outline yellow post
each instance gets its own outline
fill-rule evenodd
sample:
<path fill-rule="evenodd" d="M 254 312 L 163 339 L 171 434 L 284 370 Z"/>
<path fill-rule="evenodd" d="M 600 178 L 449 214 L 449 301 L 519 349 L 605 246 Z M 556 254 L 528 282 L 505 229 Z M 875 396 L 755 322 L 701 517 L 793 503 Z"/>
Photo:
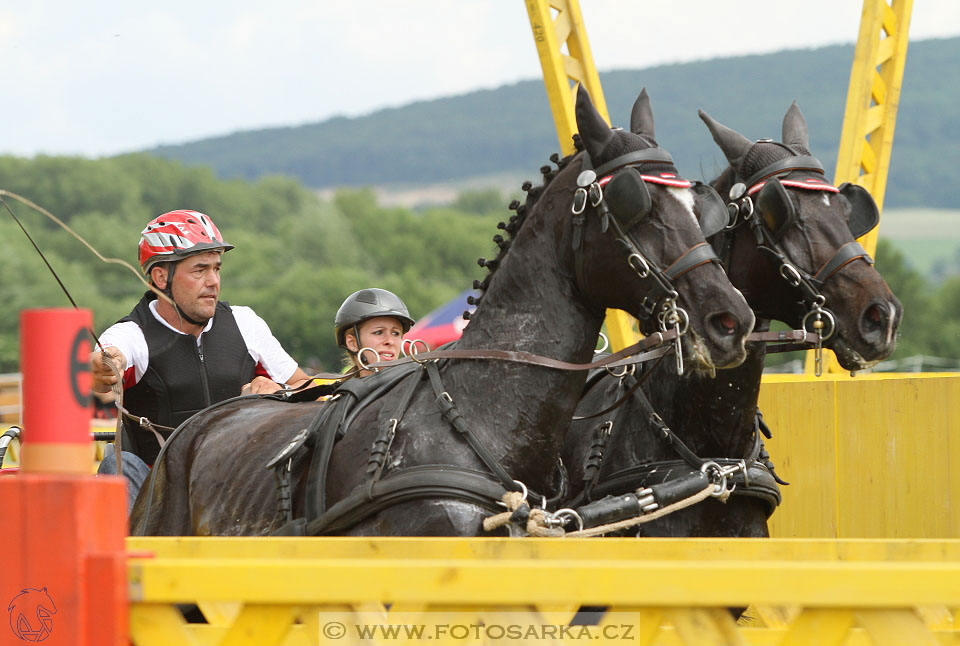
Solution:
<path fill-rule="evenodd" d="M 858 184 L 868 190 L 882 211 L 885 188 L 908 44 L 908 33 L 913 0 L 864 0 L 860 29 L 852 67 L 836 169 L 835 185 L 847 182 Z M 859 240 L 869 254 L 875 254 L 879 226 Z M 844 372 L 831 351 L 825 358 L 827 370 L 835 373 Z M 806 356 L 805 370 L 808 375 L 814 372 L 813 351 Z"/>
<path fill-rule="evenodd" d="M 567 155 L 574 153 L 572 135 L 578 131 L 575 116 L 575 91 L 577 84 L 584 84 L 593 103 L 609 124 L 610 120 L 598 75 L 593 60 L 578 0 L 525 0 L 541 65 L 548 98 L 551 106 L 562 154 Z M 638 338 L 633 329 L 631 317 L 620 310 L 608 310 L 606 324 L 612 348 L 616 350 L 631 344 Z M 568 53 L 560 51 L 564 44 Z"/>

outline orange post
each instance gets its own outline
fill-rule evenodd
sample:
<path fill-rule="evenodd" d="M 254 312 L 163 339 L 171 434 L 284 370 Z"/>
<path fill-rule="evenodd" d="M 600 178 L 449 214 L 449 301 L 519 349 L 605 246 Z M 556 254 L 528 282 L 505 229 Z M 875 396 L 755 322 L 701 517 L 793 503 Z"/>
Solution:
<path fill-rule="evenodd" d="M 65 310 L 31 310 L 21 314 L 21 367 L 24 377 L 23 469 L 19 474 L 0 478 L 0 630 L 0 646 L 21 646 L 30 642 L 68 646 L 118 646 L 128 643 L 128 616 L 124 538 L 126 534 L 126 485 L 122 478 L 89 476 L 91 453 L 89 434 L 89 400 L 91 379 L 85 363 L 92 346 L 86 331 L 91 319 L 89 311 Z"/>

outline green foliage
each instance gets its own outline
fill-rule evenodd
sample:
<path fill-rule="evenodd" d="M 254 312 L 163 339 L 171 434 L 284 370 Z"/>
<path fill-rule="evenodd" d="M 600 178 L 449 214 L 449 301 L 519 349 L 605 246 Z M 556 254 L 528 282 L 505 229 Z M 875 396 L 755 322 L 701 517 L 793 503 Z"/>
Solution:
<path fill-rule="evenodd" d="M 888 241 L 882 238 L 878 242 L 876 253 L 876 267 L 900 302 L 903 308 L 903 315 L 898 333 L 897 348 L 892 358 L 902 358 L 921 354 L 934 355 L 933 344 L 938 333 L 937 324 L 933 318 L 935 296 L 933 287 L 923 276 L 909 266 L 904 256 Z M 960 351 L 953 355 L 935 355 L 960 357 Z"/>
<path fill-rule="evenodd" d="M 459 194 L 452 206 L 456 210 L 468 213 L 482 214 L 497 213 L 501 212 L 505 203 L 499 190 L 495 189 L 487 189 L 485 190 L 475 190 L 465 191 Z"/>
<path fill-rule="evenodd" d="M 265 319 L 286 349 L 309 371 L 337 370 L 341 359 L 331 331 L 334 314 L 346 296 L 364 287 L 379 286 L 401 294 L 415 319 L 460 293 L 481 273 L 475 258 L 490 254 L 496 222 L 506 214 L 491 213 L 492 199 L 483 206 L 483 214 L 447 208 L 417 212 L 379 206 L 371 190 L 342 191 L 327 203 L 290 178 L 272 176 L 254 182 L 217 180 L 212 172 L 139 154 L 93 161 L 75 158 L 40 157 L 31 160 L 0 156 L 0 187 L 28 198 L 52 212 L 107 257 L 124 260 L 136 270 L 101 262 L 87 247 L 41 215 L 11 199 L 4 199 L 25 225 L 80 307 L 93 310 L 98 332 L 128 313 L 145 288 L 138 279 L 136 246 L 141 228 L 153 217 L 174 208 L 193 208 L 211 214 L 226 240 L 237 247 L 225 255 L 221 298 L 233 304 L 250 306 Z M 12 218 L 0 212 L 0 316 L 0 373 L 19 370 L 19 311 L 30 308 L 72 306 L 58 284 Z"/>

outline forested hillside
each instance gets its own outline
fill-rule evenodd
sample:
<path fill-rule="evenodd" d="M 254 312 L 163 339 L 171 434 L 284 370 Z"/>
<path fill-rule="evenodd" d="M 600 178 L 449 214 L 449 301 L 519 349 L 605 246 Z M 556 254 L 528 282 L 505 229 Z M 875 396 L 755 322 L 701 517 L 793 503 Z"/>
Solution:
<path fill-rule="evenodd" d="M 475 264 L 478 256 L 490 253 L 497 220 L 506 218 L 499 198 L 497 213 L 478 213 L 490 199 L 466 201 L 461 209 L 436 209 L 422 213 L 379 207 L 370 191 L 345 192 L 326 203 L 292 179 L 270 177 L 254 182 L 217 180 L 211 172 L 139 154 L 94 161 L 76 158 L 40 157 L 33 160 L 0 157 L 0 188 L 25 196 L 61 218 L 106 256 L 123 259 L 136 267 L 139 232 L 152 217 L 176 208 L 193 208 L 210 214 L 228 242 L 237 247 L 224 256 L 222 299 L 251 306 L 266 319 L 288 350 L 304 364 L 333 371 L 339 364 L 331 325 L 337 308 L 348 294 L 365 286 L 379 286 L 399 292 L 417 317 L 466 289 L 483 271 Z M 128 313 L 145 288 L 127 269 L 102 263 L 78 241 L 39 214 L 6 198 L 81 307 L 93 310 L 98 331 Z M 35 250 L 5 209 L 0 209 L 0 346 L 0 373 L 18 371 L 18 320 L 20 309 L 71 306 Z"/>
<path fill-rule="evenodd" d="M 504 87 L 383 110 L 359 118 L 339 118 L 298 127 L 265 129 L 158 148 L 150 153 L 192 164 L 210 165 L 220 177 L 253 179 L 276 173 L 297 177 L 310 188 L 399 184 L 420 185 L 506 172 L 536 179 L 537 170 L 558 146 L 543 83 L 536 79 Z M 695 179 L 709 179 L 721 169 L 722 158 L 696 114 L 698 107 L 751 138 L 779 137 L 781 119 L 793 99 L 797 100 L 808 121 L 813 151 L 832 173 L 842 122 L 853 51 L 852 45 L 810 49 L 603 73 L 601 79 L 614 125 L 626 125 L 633 100 L 642 87 L 647 87 L 654 105 L 659 143 L 672 152 L 682 173 Z M 960 37 L 913 42 L 909 47 L 886 197 L 886 206 L 960 207 L 952 176 L 960 164 Z"/>

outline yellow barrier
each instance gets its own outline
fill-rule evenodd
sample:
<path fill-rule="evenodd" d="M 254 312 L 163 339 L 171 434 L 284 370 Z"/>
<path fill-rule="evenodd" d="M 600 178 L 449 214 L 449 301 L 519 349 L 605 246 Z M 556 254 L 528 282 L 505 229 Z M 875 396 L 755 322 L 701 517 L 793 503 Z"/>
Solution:
<path fill-rule="evenodd" d="M 957 640 L 955 608 L 960 607 L 960 541 L 621 539 L 204 539 L 128 538 L 128 548 L 142 555 L 130 559 L 131 637 L 138 646 L 169 644 L 387 644 L 429 640 L 434 644 L 565 643 L 712 644 L 953 644 Z M 206 624 L 187 624 L 172 603 L 197 603 L 208 619 Z M 605 614 L 591 616 L 586 627 L 569 624 L 582 604 L 606 606 Z M 750 618 L 735 624 L 725 607 L 751 605 Z"/>
<path fill-rule="evenodd" d="M 761 390 L 760 407 L 775 436 L 766 443 L 779 473 L 792 484 L 783 488 L 783 502 L 770 521 L 773 537 L 813 537 L 960 538 L 960 422 L 956 402 L 960 402 L 960 373 L 941 374 L 844 376 L 830 375 L 815 379 L 800 376 L 768 375 Z"/>

